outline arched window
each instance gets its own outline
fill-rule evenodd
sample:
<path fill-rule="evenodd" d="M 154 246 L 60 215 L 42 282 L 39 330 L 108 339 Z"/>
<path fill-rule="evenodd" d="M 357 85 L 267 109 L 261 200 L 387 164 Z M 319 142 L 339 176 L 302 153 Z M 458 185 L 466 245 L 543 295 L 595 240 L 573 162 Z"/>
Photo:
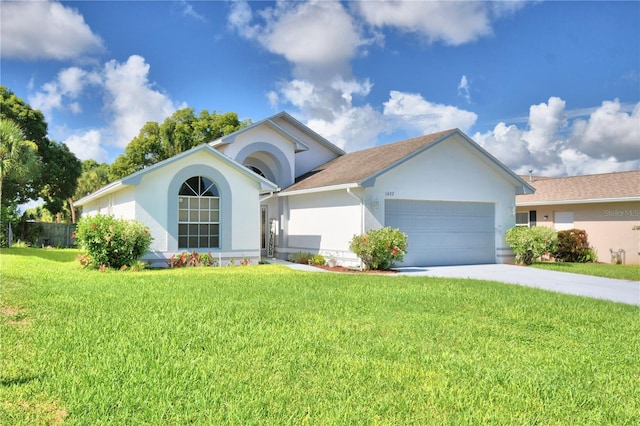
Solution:
<path fill-rule="evenodd" d="M 267 178 L 264 172 L 258 168 L 254 166 L 248 165 L 250 166 L 245 166 L 247 167 L 255 173 L 265 178 Z"/>
<path fill-rule="evenodd" d="M 218 188 L 212 180 L 202 176 L 195 176 L 186 180 L 181 186 L 178 198 L 178 245 L 180 249 L 205 248 L 220 248 L 220 200 Z"/>

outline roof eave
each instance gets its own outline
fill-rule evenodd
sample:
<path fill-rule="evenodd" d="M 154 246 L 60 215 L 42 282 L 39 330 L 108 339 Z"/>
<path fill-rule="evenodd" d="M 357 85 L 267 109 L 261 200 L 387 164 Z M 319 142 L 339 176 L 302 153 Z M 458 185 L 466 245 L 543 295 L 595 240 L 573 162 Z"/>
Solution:
<path fill-rule="evenodd" d="M 123 187 L 128 186 L 119 180 L 109 184 L 90 194 L 74 202 L 74 206 L 80 207 L 94 200 L 118 191 Z"/>
<path fill-rule="evenodd" d="M 299 195 L 312 194 L 314 193 L 325 192 L 343 190 L 361 187 L 358 183 L 345 183 L 347 184 L 330 185 L 303 189 L 297 190 L 285 191 L 278 193 L 278 197 L 282 197 Z"/>
<path fill-rule="evenodd" d="M 585 199 L 556 200 L 545 200 L 526 202 L 520 202 L 516 200 L 516 206 L 520 206 L 524 207 L 529 206 L 554 205 L 575 204 L 588 204 L 605 203 L 628 202 L 640 201 L 640 197 L 616 197 L 614 198 L 607 198 Z"/>

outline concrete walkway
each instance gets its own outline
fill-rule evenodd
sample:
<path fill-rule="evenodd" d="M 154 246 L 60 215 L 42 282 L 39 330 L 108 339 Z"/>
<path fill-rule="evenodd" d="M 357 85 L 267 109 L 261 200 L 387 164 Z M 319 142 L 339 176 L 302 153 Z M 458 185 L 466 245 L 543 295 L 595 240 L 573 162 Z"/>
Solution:
<path fill-rule="evenodd" d="M 500 264 L 444 266 L 430 267 L 409 267 L 397 268 L 401 273 L 389 276 L 420 276 L 464 278 L 495 281 L 532 287 L 562 293 L 589 297 L 636 305 L 640 305 L 640 282 L 605 278 L 562 272 L 551 271 L 528 267 Z M 282 264 L 298 270 L 318 272 L 326 272 L 325 270 L 306 265 L 295 264 L 287 261 L 278 260 L 274 263 Z"/>

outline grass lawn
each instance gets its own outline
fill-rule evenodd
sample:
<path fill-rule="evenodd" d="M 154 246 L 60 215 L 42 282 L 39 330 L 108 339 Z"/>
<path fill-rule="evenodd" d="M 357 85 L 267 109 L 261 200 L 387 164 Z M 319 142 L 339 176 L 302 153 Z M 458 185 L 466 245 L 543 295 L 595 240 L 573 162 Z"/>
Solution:
<path fill-rule="evenodd" d="M 640 414 L 640 311 L 638 307 L 491 282 L 423 277 L 398 277 L 297 272 L 278 265 L 129 272 L 102 272 L 81 270 L 75 261 L 76 251 L 13 248 L 1 250 L 0 325 L 0 424 L 280 424 L 432 424 L 436 425 L 497 424 L 636 424 Z"/>
<path fill-rule="evenodd" d="M 597 263 L 574 263 L 552 262 L 536 262 L 530 267 L 566 272 L 603 277 L 636 281 L 640 281 L 640 266 L 636 265 L 620 265 Z"/>

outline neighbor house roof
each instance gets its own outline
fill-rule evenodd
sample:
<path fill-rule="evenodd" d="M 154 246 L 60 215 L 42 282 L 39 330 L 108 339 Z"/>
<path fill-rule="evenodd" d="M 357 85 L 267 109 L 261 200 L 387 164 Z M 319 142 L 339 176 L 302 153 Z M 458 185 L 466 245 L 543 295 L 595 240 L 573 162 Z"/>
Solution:
<path fill-rule="evenodd" d="M 525 178 L 536 190 L 534 194 L 520 195 L 516 196 L 516 204 L 522 206 L 548 204 L 565 204 L 622 201 L 633 201 L 640 200 L 640 170 L 633 171 L 554 178 L 539 177 Z"/>
<path fill-rule="evenodd" d="M 522 187 L 522 191 L 534 191 L 524 181 L 469 138 L 458 129 L 450 129 L 401 141 L 346 154 L 320 166 L 299 177 L 295 183 L 282 191 L 281 195 L 324 189 L 361 186 L 370 186 L 376 177 L 431 147 L 436 145 L 456 134 L 460 136 L 483 154 L 491 161 L 510 175 Z"/>

